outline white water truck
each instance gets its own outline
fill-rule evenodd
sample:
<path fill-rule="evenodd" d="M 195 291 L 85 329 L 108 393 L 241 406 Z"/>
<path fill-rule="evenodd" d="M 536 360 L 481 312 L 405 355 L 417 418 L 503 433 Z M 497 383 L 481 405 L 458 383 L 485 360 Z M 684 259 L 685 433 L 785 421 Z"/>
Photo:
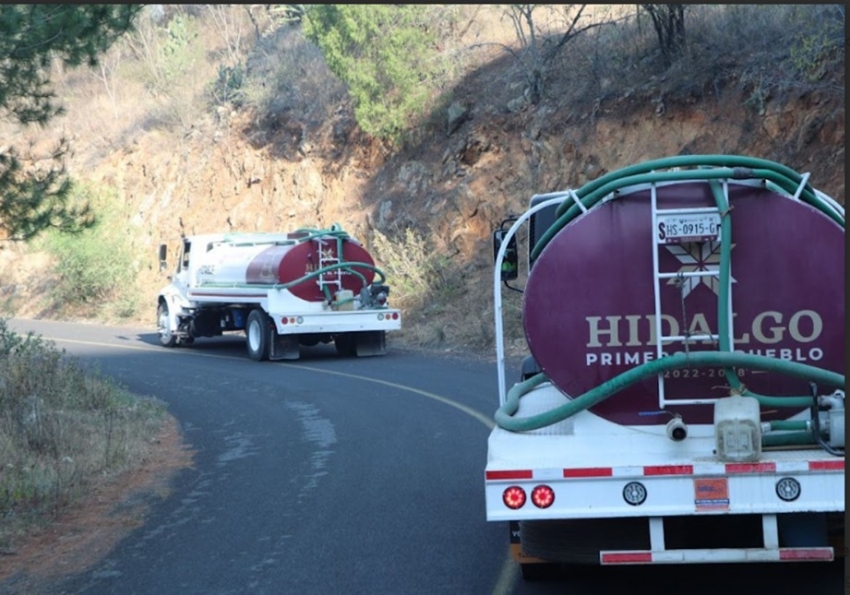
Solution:
<path fill-rule="evenodd" d="M 576 189 L 533 196 L 524 215 L 508 218 L 494 233 L 494 298 L 499 404 L 489 439 L 485 475 L 486 520 L 507 523 L 512 554 L 529 580 L 556 566 L 793 562 L 827 562 L 844 555 L 845 470 L 845 292 L 844 207 L 811 185 L 808 176 L 771 161 L 735 155 L 691 155 L 652 160 L 609 173 Z M 516 383 L 506 389 L 502 286 L 522 292 L 522 323 L 528 350 Z M 528 235 L 528 260 L 519 271 L 517 231 Z"/>
<path fill-rule="evenodd" d="M 386 332 L 401 329 L 401 312 L 388 306 L 389 287 L 383 274 L 365 248 L 335 224 L 329 229 L 302 228 L 290 233 L 223 233 L 182 237 L 176 270 L 157 297 L 157 324 L 160 343 L 164 346 L 191 345 L 197 337 L 215 337 L 231 331 L 245 332 L 248 355 L 253 360 L 294 360 L 300 358 L 300 347 L 333 342 L 341 356 L 382 356 L 386 351 Z M 167 267 L 167 245 L 161 244 L 159 254 L 161 271 Z"/>

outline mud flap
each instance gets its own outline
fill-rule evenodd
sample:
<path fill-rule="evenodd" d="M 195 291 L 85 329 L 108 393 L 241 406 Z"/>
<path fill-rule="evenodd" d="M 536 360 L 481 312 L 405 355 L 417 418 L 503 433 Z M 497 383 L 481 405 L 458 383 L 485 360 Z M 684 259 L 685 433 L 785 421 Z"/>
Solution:
<path fill-rule="evenodd" d="M 547 563 L 548 561 L 541 558 L 534 557 L 524 553 L 522 549 L 520 527 L 519 522 L 515 521 L 509 521 L 509 528 L 510 536 L 509 540 L 511 557 L 517 562 L 523 564 L 538 564 Z"/>
<path fill-rule="evenodd" d="M 357 357 L 362 357 L 382 355 L 386 354 L 386 336 L 385 331 L 364 331 L 356 333 L 355 340 L 355 349 Z"/>
<path fill-rule="evenodd" d="M 285 335 L 277 334 L 272 328 L 271 337 L 271 343 L 269 351 L 269 361 L 290 360 L 296 360 L 300 358 L 300 347 L 298 335 L 293 334 Z"/>

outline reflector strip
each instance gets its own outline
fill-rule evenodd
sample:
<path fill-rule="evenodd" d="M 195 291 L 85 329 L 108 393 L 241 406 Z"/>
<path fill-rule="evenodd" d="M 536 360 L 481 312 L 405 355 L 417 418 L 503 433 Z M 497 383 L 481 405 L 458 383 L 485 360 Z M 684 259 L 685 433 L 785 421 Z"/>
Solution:
<path fill-rule="evenodd" d="M 842 460 L 822 461 L 809 461 L 809 471 L 843 471 L 845 468 L 845 463 L 843 459 Z"/>
<path fill-rule="evenodd" d="M 790 548 L 780 549 L 780 560 L 824 560 L 829 561 L 833 560 L 834 556 L 832 548 L 827 547 L 825 548 Z"/>
<path fill-rule="evenodd" d="M 771 462 L 769 463 L 738 463 L 726 464 L 725 469 L 727 474 L 767 473 L 776 473 L 776 464 Z"/>
<path fill-rule="evenodd" d="M 609 477 L 613 475 L 613 469 L 609 467 L 607 468 L 579 468 L 563 469 L 563 476 L 565 478 L 603 477 Z"/>
<path fill-rule="evenodd" d="M 693 475 L 693 465 L 668 465 L 666 466 L 646 466 L 642 469 L 645 476 L 663 475 Z"/>
<path fill-rule="evenodd" d="M 652 563 L 652 553 L 648 552 L 634 551 L 635 552 L 612 553 L 601 553 L 601 564 L 611 564 L 624 563 L 628 564 L 641 563 Z"/>
<path fill-rule="evenodd" d="M 507 480 L 530 479 L 534 478 L 531 470 L 510 470 L 508 471 L 487 471 L 485 475 L 486 480 Z"/>
<path fill-rule="evenodd" d="M 844 459 L 838 460 L 810 461 L 806 464 L 766 462 L 742 463 L 731 463 L 709 466 L 677 465 L 642 466 L 643 476 L 667 476 L 716 475 L 724 473 L 730 475 L 792 473 L 834 471 L 839 472 L 845 469 Z M 596 478 L 620 476 L 634 476 L 641 468 L 586 467 L 588 468 L 565 468 L 561 471 L 564 479 Z M 535 474 L 532 470 L 511 470 L 507 471 L 486 471 L 486 480 L 510 480 L 533 479 Z"/>
<path fill-rule="evenodd" d="M 192 291 L 187 294 L 190 297 L 212 297 L 235 298 L 264 298 L 268 297 L 266 293 L 226 293 L 212 292 Z"/>
<path fill-rule="evenodd" d="M 780 548 L 776 549 L 760 548 L 743 548 L 739 549 L 729 548 L 649 551 L 600 551 L 600 565 L 618 564 L 698 564 L 744 562 L 762 563 L 767 562 L 820 561 L 832 561 L 834 557 L 834 550 L 828 546 L 818 548 Z"/>

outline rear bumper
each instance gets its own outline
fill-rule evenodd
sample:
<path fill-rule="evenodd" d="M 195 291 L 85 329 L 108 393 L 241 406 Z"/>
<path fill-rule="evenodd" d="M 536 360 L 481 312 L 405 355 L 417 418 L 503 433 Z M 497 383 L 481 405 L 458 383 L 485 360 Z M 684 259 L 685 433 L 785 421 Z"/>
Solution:
<path fill-rule="evenodd" d="M 702 517 L 654 517 L 643 519 L 598 519 L 570 521 L 509 522 L 512 559 L 521 564 L 560 563 L 587 565 L 621 565 L 804 562 L 829 562 L 845 556 L 843 514 L 803 513 L 802 514 L 726 516 L 710 518 Z"/>
<path fill-rule="evenodd" d="M 398 310 L 389 309 L 381 310 L 345 311 L 293 314 L 270 314 L 275 324 L 277 333 L 282 335 L 291 334 L 331 334 L 367 331 L 393 331 L 401 329 L 401 314 Z"/>

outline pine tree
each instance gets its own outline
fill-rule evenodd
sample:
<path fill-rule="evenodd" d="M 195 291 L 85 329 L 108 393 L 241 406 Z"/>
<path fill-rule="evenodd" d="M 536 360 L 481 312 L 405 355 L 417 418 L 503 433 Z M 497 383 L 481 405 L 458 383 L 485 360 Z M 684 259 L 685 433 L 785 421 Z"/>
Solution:
<path fill-rule="evenodd" d="M 132 28 L 134 19 L 144 5 L 2 4 L 0 8 L 0 118 L 21 124 L 46 126 L 52 118 L 63 113 L 51 88 L 50 68 L 55 59 L 68 68 L 84 65 L 94 66 L 101 55 L 123 34 Z M 45 170 L 29 170 L 22 165 L 19 153 L 14 147 L 0 145 L 0 239 L 27 240 L 50 227 L 68 231 L 78 231 L 91 225 L 95 221 L 88 205 L 74 206 L 67 204 L 72 185 L 61 161 L 68 149 L 68 142 L 63 138 L 51 155 L 51 166 Z"/>

